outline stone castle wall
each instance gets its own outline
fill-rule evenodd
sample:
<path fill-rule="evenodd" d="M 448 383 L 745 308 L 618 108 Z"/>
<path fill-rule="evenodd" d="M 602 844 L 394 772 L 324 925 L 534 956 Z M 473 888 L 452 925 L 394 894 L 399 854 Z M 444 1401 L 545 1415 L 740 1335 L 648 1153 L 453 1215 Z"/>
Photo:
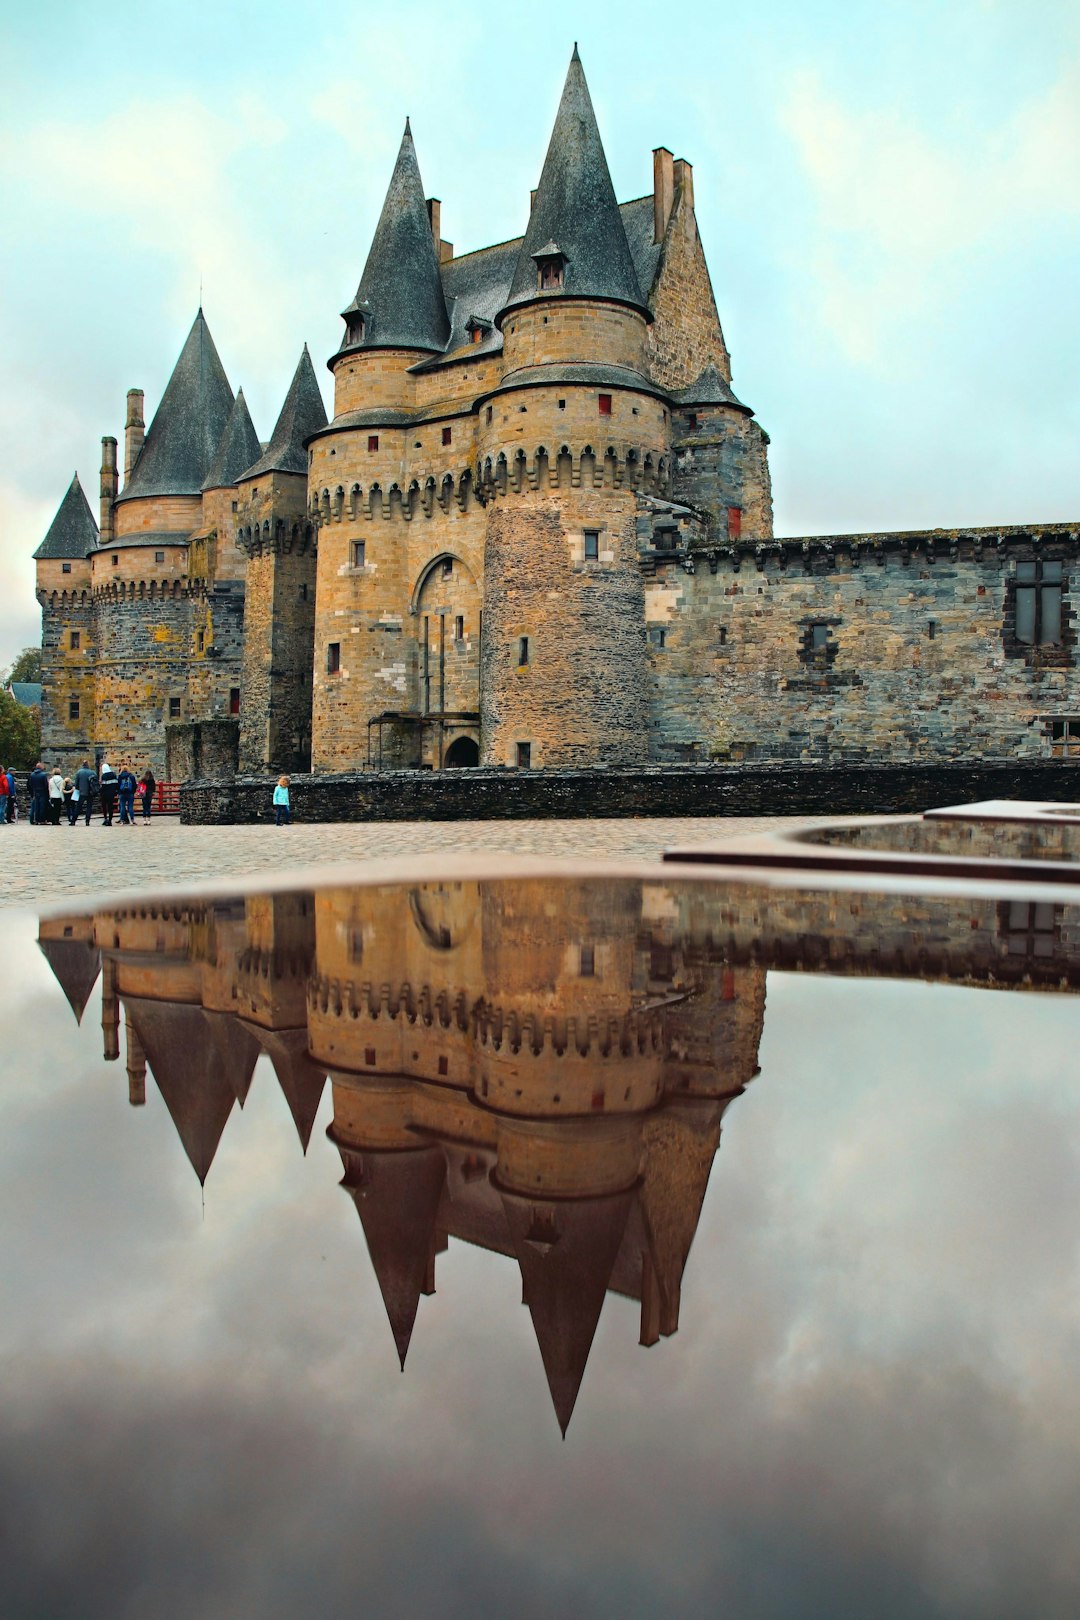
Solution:
<path fill-rule="evenodd" d="M 949 531 L 777 542 L 745 550 L 689 547 L 682 557 L 656 553 L 647 590 L 651 672 L 651 752 L 654 759 L 922 760 L 936 762 L 999 756 L 1046 757 L 1054 748 L 1053 722 L 1074 715 L 1080 743 L 1080 678 L 1075 667 L 1075 624 L 1068 591 L 1080 578 L 1080 529 L 1052 524 L 1036 530 Z M 1024 647 L 1014 639 L 1016 564 L 1037 558 L 1063 561 L 1063 643 Z"/>

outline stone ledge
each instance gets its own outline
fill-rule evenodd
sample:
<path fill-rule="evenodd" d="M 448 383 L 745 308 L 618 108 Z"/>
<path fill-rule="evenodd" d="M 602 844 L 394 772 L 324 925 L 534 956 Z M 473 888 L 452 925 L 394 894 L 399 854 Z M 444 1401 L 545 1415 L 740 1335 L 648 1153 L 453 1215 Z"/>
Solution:
<path fill-rule="evenodd" d="M 1080 799 L 1080 761 L 975 759 L 968 762 L 843 764 L 743 764 L 537 771 L 483 768 L 443 772 L 405 771 L 292 777 L 292 817 L 303 822 L 526 820 L 642 817 L 869 814 L 921 811 L 931 807 L 994 798 L 1061 801 Z M 187 782 L 180 789 L 181 821 L 188 824 L 248 824 L 273 821 L 272 794 L 276 777 Z"/>

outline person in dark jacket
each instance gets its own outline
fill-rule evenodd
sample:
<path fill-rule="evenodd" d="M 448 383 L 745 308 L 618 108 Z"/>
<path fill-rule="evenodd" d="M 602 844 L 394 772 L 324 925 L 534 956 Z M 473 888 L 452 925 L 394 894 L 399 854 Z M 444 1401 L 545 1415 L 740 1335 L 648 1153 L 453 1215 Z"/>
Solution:
<path fill-rule="evenodd" d="M 40 826 L 49 825 L 49 778 L 40 760 L 30 773 L 29 786 L 31 801 L 30 818 L 33 825 Z"/>
<path fill-rule="evenodd" d="M 71 808 L 71 822 L 73 826 L 77 820 L 80 811 L 84 814 L 86 826 L 90 823 L 94 797 L 98 786 L 96 774 L 84 760 L 77 771 L 74 780 L 74 787 L 77 798 L 73 796 Z"/>
<path fill-rule="evenodd" d="M 149 764 L 139 785 L 142 807 L 142 818 L 144 823 L 150 823 L 154 796 L 157 784 L 152 768 Z"/>
<path fill-rule="evenodd" d="M 9 785 L 8 822 L 14 822 L 18 820 L 18 788 L 16 774 L 14 768 L 8 768 L 7 773 Z"/>
<path fill-rule="evenodd" d="M 106 827 L 112 825 L 118 789 L 118 781 L 116 772 L 108 761 L 103 761 L 100 774 L 99 786 L 102 808 L 103 823 Z"/>
<path fill-rule="evenodd" d="M 117 785 L 119 801 L 120 824 L 133 826 L 135 822 L 134 817 L 134 801 L 137 783 L 135 776 L 128 765 L 123 763 L 117 776 Z"/>

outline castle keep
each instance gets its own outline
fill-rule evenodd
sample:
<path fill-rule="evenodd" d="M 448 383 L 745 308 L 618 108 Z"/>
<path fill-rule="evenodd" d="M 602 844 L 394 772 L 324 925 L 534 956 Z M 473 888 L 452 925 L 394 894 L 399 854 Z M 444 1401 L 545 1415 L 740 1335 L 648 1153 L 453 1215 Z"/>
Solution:
<path fill-rule="evenodd" d="M 35 557 L 43 623 L 43 751 L 67 769 L 96 750 L 165 768 L 168 722 L 206 722 L 205 735 L 233 737 L 243 772 L 489 765 L 542 768 L 734 759 L 951 759 L 1080 751 L 1080 711 L 1070 579 L 1080 545 L 1080 525 L 774 539 L 766 435 L 731 388 L 731 367 L 696 226 L 692 167 L 661 147 L 653 153 L 653 193 L 617 204 L 581 64 L 575 50 L 524 237 L 457 257 L 441 235 L 440 202 L 425 197 L 408 123 L 339 351 L 333 356 L 334 416 L 329 422 L 306 347 L 269 442 L 259 442 L 241 391 L 234 396 L 201 309 L 147 432 L 141 391 L 129 393 L 121 489 L 116 439 L 104 439 L 97 524 L 76 477 Z"/>

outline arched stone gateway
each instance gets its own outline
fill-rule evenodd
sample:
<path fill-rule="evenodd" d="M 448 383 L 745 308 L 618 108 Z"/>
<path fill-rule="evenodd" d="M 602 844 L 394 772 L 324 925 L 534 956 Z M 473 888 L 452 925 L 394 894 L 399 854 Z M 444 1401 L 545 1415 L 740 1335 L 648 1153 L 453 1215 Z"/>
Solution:
<path fill-rule="evenodd" d="M 465 768 L 474 767 L 479 764 L 479 746 L 474 738 L 467 736 L 459 736 L 447 749 L 444 758 L 444 768 Z"/>

